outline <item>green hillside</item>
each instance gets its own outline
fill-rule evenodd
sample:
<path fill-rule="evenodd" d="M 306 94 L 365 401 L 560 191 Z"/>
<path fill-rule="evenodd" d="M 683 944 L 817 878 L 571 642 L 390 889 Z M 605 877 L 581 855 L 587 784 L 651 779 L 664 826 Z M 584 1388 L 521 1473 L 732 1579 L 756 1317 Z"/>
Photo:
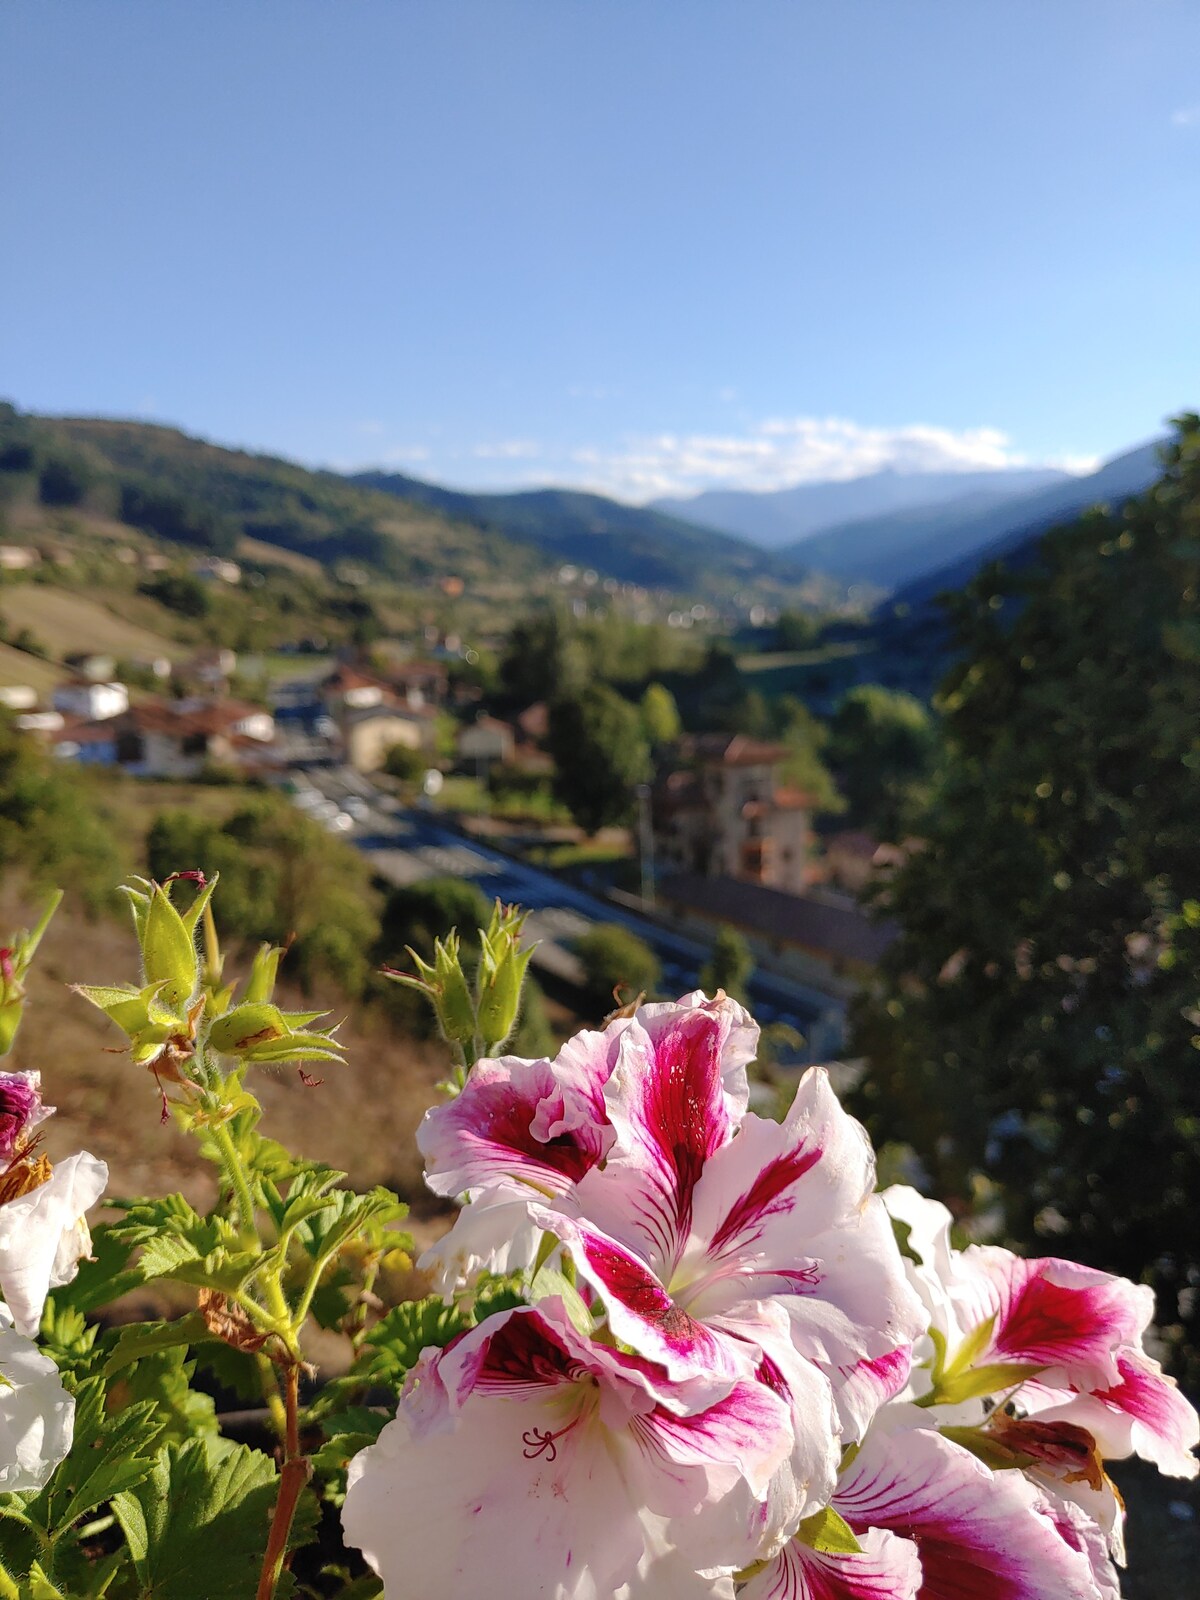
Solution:
<path fill-rule="evenodd" d="M 685 592 L 721 593 L 761 579 L 797 581 L 800 569 L 738 539 L 650 508 L 627 505 L 595 494 L 558 488 L 500 494 L 476 494 L 453 491 L 399 474 L 372 472 L 355 475 L 353 483 L 385 492 L 403 506 L 437 508 L 449 516 L 469 521 L 560 562 L 581 566 L 624 581 Z"/>
<path fill-rule="evenodd" d="M 335 473 L 313 471 L 278 458 L 220 447 L 174 429 L 146 423 L 86 418 L 54 418 L 22 415 L 9 405 L 0 406 L 0 509 L 23 502 L 99 516 L 158 538 L 217 554 L 233 554 L 243 538 L 308 557 L 328 566 L 342 560 L 368 565 L 409 583 L 453 574 L 468 580 L 531 576 L 541 564 L 534 553 L 428 507 L 407 505 L 355 485 Z"/>

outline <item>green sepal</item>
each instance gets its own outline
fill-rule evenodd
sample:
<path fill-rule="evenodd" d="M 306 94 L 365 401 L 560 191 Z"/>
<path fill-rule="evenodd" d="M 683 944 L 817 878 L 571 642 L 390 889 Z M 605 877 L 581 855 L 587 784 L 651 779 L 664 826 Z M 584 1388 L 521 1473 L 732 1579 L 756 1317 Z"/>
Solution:
<path fill-rule="evenodd" d="M 548 1298 L 560 1298 L 572 1324 L 578 1332 L 586 1338 L 590 1338 L 595 1330 L 595 1320 L 578 1290 L 558 1266 L 544 1265 L 536 1274 L 530 1286 L 529 1297 L 532 1305 Z"/>
<path fill-rule="evenodd" d="M 250 974 L 245 987 L 243 1003 L 271 1002 L 273 996 L 279 965 L 286 948 L 263 943 L 254 956 Z"/>
<path fill-rule="evenodd" d="M 198 972 L 194 921 L 189 926 L 172 903 L 167 889 L 155 883 L 143 921 L 141 933 L 141 945 L 144 975 L 147 983 L 160 985 L 164 1004 L 179 1013 L 186 1008 L 196 988 Z"/>
<path fill-rule="evenodd" d="M 831 1506 L 827 1506 L 800 1523 L 796 1536 L 802 1543 L 820 1552 L 835 1554 L 861 1554 L 861 1546 L 849 1525 Z"/>
<path fill-rule="evenodd" d="M 944 1375 L 934 1392 L 933 1404 L 956 1405 L 974 1399 L 986 1397 L 1017 1387 L 1023 1382 L 1046 1370 L 1044 1364 L 1014 1363 L 987 1364 L 952 1375 Z"/>

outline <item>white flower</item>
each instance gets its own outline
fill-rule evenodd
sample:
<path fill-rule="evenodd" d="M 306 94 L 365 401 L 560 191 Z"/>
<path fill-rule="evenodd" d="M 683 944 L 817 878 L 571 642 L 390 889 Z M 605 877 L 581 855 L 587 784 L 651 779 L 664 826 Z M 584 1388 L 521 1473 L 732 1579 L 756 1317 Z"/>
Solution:
<path fill-rule="evenodd" d="M 47 1180 L 0 1205 L 0 1296 L 7 1304 L 18 1332 L 36 1335 L 48 1291 L 72 1281 L 80 1261 L 90 1253 L 91 1241 L 84 1213 L 102 1196 L 108 1180 L 107 1164 L 82 1151 L 57 1165 Z"/>
<path fill-rule="evenodd" d="M 13 1330 L 11 1316 L 0 1306 L 0 1492 L 39 1490 L 70 1449 L 73 1435 L 74 1400 L 65 1390 L 53 1361 L 40 1353 L 31 1341 Z"/>

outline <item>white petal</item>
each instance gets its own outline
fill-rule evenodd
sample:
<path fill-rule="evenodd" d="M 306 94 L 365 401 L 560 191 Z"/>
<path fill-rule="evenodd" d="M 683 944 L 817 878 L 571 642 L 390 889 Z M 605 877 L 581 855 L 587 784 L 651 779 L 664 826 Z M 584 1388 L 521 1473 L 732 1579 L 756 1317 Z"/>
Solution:
<path fill-rule="evenodd" d="M 109 1176 L 106 1165 L 85 1151 L 57 1164 L 48 1182 L 0 1206 L 0 1292 L 10 1308 L 17 1329 L 28 1335 L 36 1335 L 48 1290 L 71 1280 L 91 1241 L 86 1226 L 80 1227 L 85 1211 L 102 1196 Z"/>
<path fill-rule="evenodd" d="M 29 1340 L 13 1330 L 8 1316 L 0 1309 L 0 1492 L 36 1490 L 44 1485 L 56 1465 L 67 1455 L 72 1442 L 75 1401 L 63 1387 L 56 1365 Z"/>

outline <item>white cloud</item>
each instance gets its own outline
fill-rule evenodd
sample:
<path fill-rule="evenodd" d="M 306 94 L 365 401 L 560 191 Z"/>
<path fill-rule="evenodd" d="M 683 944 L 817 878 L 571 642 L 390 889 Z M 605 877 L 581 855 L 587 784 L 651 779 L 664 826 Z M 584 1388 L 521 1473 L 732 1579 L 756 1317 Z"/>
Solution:
<path fill-rule="evenodd" d="M 541 447 L 536 441 L 524 439 L 512 439 L 476 445 L 472 452 L 476 458 L 488 460 L 516 460 L 536 458 L 541 455 Z"/>
<path fill-rule="evenodd" d="M 870 427 L 842 418 L 770 417 L 741 435 L 665 434 L 631 439 L 619 450 L 578 449 L 570 457 L 589 487 L 637 501 L 664 495 L 684 495 L 715 487 L 767 491 L 813 481 L 853 478 L 888 467 L 903 472 L 982 470 L 1028 464 L 1001 430 L 989 427 L 955 430 L 920 424 L 892 428 Z"/>
<path fill-rule="evenodd" d="M 391 447 L 382 452 L 380 459 L 384 464 L 398 464 L 408 462 L 424 462 L 430 460 L 432 452 L 428 446 L 421 444 L 411 444 Z"/>
<path fill-rule="evenodd" d="M 1182 128 L 1200 126 L 1200 103 L 1190 106 L 1176 109 L 1172 114 L 1171 122 L 1174 127 Z"/>

